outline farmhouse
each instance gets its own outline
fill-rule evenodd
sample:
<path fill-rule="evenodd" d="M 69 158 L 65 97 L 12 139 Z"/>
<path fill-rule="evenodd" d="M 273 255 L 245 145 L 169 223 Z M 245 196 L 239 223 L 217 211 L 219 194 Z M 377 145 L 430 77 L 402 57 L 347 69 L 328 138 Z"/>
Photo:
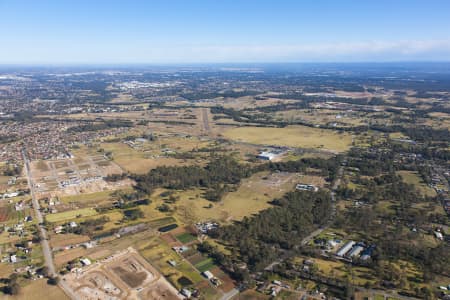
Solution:
<path fill-rule="evenodd" d="M 80 261 L 84 266 L 88 266 L 91 265 L 91 261 L 87 258 L 84 258 L 80 259 Z"/>
<path fill-rule="evenodd" d="M 318 187 L 315 186 L 310 184 L 297 184 L 296 187 L 297 190 L 309 191 L 313 191 L 314 192 L 318 191 Z"/>
<path fill-rule="evenodd" d="M 266 150 L 261 152 L 257 157 L 258 158 L 264 160 L 268 160 L 270 161 L 282 155 L 285 151 L 286 150 L 280 149 L 272 149 L 270 150 Z"/>
<path fill-rule="evenodd" d="M 210 280 L 215 277 L 214 276 L 210 271 L 204 271 L 202 274 L 209 280 Z"/>
<path fill-rule="evenodd" d="M 192 294 L 193 293 L 189 290 L 185 288 L 184 287 L 181 291 L 181 294 L 187 298 L 189 298 L 187 299 L 191 298 Z"/>

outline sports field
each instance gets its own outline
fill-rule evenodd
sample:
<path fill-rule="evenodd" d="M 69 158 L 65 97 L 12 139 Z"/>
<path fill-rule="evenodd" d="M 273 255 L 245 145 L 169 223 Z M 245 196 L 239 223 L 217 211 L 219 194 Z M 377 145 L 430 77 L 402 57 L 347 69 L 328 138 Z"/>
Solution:
<path fill-rule="evenodd" d="M 348 150 L 352 142 L 352 138 L 350 134 L 346 133 L 340 133 L 336 131 L 302 126 L 289 126 L 285 128 L 242 127 L 225 131 L 223 135 L 228 138 L 233 140 L 255 144 L 264 145 L 285 146 L 301 148 L 309 148 L 322 149 L 337 152 L 342 152 Z"/>

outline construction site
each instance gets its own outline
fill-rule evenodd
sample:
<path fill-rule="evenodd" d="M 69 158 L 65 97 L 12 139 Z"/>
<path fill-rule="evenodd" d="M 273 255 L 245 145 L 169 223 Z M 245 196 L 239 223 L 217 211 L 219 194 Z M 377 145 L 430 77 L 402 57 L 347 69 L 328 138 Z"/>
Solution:
<path fill-rule="evenodd" d="M 103 155 L 96 155 L 94 156 L 74 157 L 57 160 L 39 161 L 35 161 L 31 164 L 32 174 L 35 183 L 38 196 L 43 197 L 60 197 L 73 195 L 77 195 L 83 193 L 90 193 L 114 189 L 129 185 L 126 181 L 111 184 L 104 180 L 105 176 L 113 174 L 121 174 L 123 171 L 117 164 L 107 158 Z"/>
<path fill-rule="evenodd" d="M 135 299 L 184 299 L 173 286 L 133 248 L 131 247 L 114 255 L 110 256 L 103 260 L 91 264 L 89 260 L 85 260 L 84 267 L 75 269 L 63 276 L 62 280 L 64 281 L 78 299 L 92 300 Z"/>

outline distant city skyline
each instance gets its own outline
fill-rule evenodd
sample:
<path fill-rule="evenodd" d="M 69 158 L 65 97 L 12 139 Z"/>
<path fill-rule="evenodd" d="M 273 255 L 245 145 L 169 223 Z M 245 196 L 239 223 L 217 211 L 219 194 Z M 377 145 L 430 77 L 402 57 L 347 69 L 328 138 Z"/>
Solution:
<path fill-rule="evenodd" d="M 0 0 L 0 64 L 126 64 L 147 63 L 152 64 L 197 63 L 332 62 L 445 61 L 450 61 L 450 1 L 440 0 L 357 1 L 341 0 L 291 1 L 241 0 L 219 1 L 207 0 L 110 1 Z"/>

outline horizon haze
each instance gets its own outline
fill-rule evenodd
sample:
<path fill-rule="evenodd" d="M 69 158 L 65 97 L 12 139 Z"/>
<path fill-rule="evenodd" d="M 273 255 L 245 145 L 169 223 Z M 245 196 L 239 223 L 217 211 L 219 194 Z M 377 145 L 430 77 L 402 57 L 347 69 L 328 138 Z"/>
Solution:
<path fill-rule="evenodd" d="M 20 0 L 16 1 L 0 0 L 0 25 L 3 45 L 0 49 L 0 64 L 164 64 L 197 63 L 243 63 L 338 62 L 392 62 L 415 61 L 450 61 L 450 2 L 441 0 L 423 1 L 338 1 L 321 0 L 317 1 L 232 1 L 220 2 L 199 0 L 195 1 L 110 1 L 89 1 L 83 0 L 74 2 L 50 0 L 38 1 Z"/>

